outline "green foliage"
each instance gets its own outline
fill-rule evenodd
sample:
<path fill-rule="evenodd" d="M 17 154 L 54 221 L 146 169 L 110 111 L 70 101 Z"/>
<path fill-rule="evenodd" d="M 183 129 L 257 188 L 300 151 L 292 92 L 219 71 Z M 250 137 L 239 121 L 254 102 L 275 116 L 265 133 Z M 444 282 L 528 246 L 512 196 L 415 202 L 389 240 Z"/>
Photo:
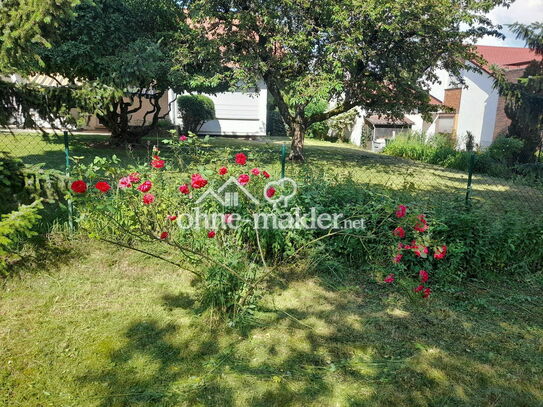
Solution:
<path fill-rule="evenodd" d="M 177 102 L 181 118 L 182 118 L 184 131 L 197 133 L 205 122 L 211 120 L 215 120 L 215 109 L 213 100 L 205 95 L 185 95 L 177 97 Z"/>
<path fill-rule="evenodd" d="M 224 66 L 236 66 L 232 73 L 242 83 L 254 84 L 263 79 L 293 137 L 291 159 L 303 160 L 303 136 L 313 123 L 323 122 L 356 106 L 373 112 L 402 117 L 406 111 L 418 111 L 427 115 L 438 108 L 429 104 L 427 82 L 438 81 L 437 71 L 442 67 L 457 77 L 467 61 L 481 59 L 470 44 L 485 35 L 498 35 L 490 20 L 483 16 L 496 6 L 509 4 L 510 0 L 487 0 L 479 2 L 438 1 L 386 0 L 353 1 L 349 0 L 330 0 L 294 2 L 289 0 L 248 2 L 241 0 L 226 2 L 222 0 L 196 0 L 189 3 L 188 10 L 190 17 L 201 26 L 202 35 L 209 35 L 209 20 L 214 21 L 222 29 L 213 31 L 213 42 L 221 49 Z M 305 108 L 316 100 L 334 101 L 335 107 L 324 112 L 318 111 L 308 112 Z"/>
<path fill-rule="evenodd" d="M 486 151 L 490 158 L 494 159 L 496 161 L 504 163 L 506 165 L 510 165 L 514 164 L 519 155 L 522 150 L 524 145 L 524 141 L 522 140 L 510 137 L 499 137 L 492 143 Z"/>
<path fill-rule="evenodd" d="M 521 76 L 516 82 L 511 83 L 503 70 L 494 71 L 495 85 L 506 98 L 505 112 L 511 123 L 508 129 L 508 136 L 520 139 L 524 141 L 523 147 L 516 158 L 522 163 L 536 162 L 535 155 L 536 150 L 541 148 L 543 142 L 541 135 L 543 128 L 543 61 L 534 59 L 526 68 Z M 516 23 L 511 25 L 512 30 L 517 36 L 525 41 L 528 47 L 541 57 L 543 53 L 543 22 L 535 22 L 528 25 Z"/>
<path fill-rule="evenodd" d="M 307 130 L 306 137 L 324 140 L 328 138 L 329 127 L 326 121 L 311 124 Z M 329 104 L 327 100 L 322 99 L 318 99 L 309 103 L 305 108 L 305 115 L 310 116 L 323 113 L 328 110 Z"/>
<path fill-rule="evenodd" d="M 22 205 L 16 210 L 8 214 L 3 214 L 0 223 L 0 274 L 8 274 L 10 265 L 21 258 L 15 249 L 17 244 L 36 235 L 34 229 L 36 225 L 41 218 L 39 212 L 43 207 L 41 200 L 37 200 L 29 205 Z"/>
<path fill-rule="evenodd" d="M 457 151 L 449 135 L 437 135 L 427 141 L 423 135 L 414 133 L 398 136 L 387 144 L 382 153 L 394 156 L 401 157 L 463 171 L 468 171 L 471 151 Z M 476 153 L 475 172 L 487 174 L 493 176 L 506 178 L 528 176 L 523 180 L 519 177 L 519 181 L 529 182 L 530 179 L 537 179 L 537 166 L 523 166 L 519 167 L 515 165 L 517 157 L 522 149 L 523 141 L 518 139 L 506 137 L 498 137 L 486 151 Z"/>
<path fill-rule="evenodd" d="M 331 139 L 334 140 L 339 140 L 349 142 L 349 137 L 356 120 L 359 116 L 357 109 L 352 109 L 344 113 L 336 116 L 332 118 L 327 122 L 330 129 Z M 364 146 L 368 140 L 367 135 L 362 133 L 361 138 L 361 145 Z M 362 128 L 362 132 L 364 132 L 366 128 L 364 125 Z"/>
<path fill-rule="evenodd" d="M 18 205 L 19 199 L 16 198 L 24 191 L 25 184 L 24 167 L 22 160 L 14 159 L 6 155 L 0 155 L 0 195 L 5 198 L 0 203 L 0 213 L 3 214 L 12 210 Z"/>
<path fill-rule="evenodd" d="M 407 158 L 432 164 L 445 165 L 445 163 L 451 163 L 451 159 L 459 154 L 451 144 L 447 136 L 441 135 L 437 135 L 429 141 L 425 141 L 425 135 L 417 133 L 400 134 L 385 146 L 383 153 L 403 158 Z M 449 164 L 449 168 L 454 168 L 454 165 Z"/>
<path fill-rule="evenodd" d="M 439 274 L 439 280 L 444 283 L 459 283 L 468 278 L 486 279 L 495 278 L 501 275 L 524 275 L 538 272 L 543 265 L 543 234 L 540 226 L 543 219 L 537 217 L 526 223 L 521 214 L 510 212 L 499 216 L 481 207 L 476 206 L 467 211 L 462 204 L 438 208 L 433 214 L 437 225 L 435 229 L 435 234 L 449 243 L 448 262 L 440 263 Z"/>

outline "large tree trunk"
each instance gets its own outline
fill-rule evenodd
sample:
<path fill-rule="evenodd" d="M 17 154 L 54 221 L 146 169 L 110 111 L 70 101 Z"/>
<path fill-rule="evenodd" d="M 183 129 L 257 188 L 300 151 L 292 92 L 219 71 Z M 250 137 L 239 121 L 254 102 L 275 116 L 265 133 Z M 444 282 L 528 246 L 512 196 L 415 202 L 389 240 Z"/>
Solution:
<path fill-rule="evenodd" d="M 304 146 L 305 126 L 301 122 L 294 121 L 289 127 L 291 139 L 291 151 L 289 156 L 289 160 L 303 162 L 305 158 L 304 159 L 303 150 Z"/>
<path fill-rule="evenodd" d="M 111 143 L 115 145 L 138 144 L 142 135 L 136 132 L 130 131 L 129 122 L 129 108 L 131 104 L 124 101 L 123 99 L 119 101 L 115 101 L 112 105 L 111 110 L 104 115 L 99 115 L 97 116 L 101 124 L 105 126 L 111 133 Z"/>
<path fill-rule="evenodd" d="M 296 108 L 296 113 L 292 120 L 288 124 L 289 128 L 289 132 L 292 139 L 291 144 L 291 151 L 289 156 L 289 160 L 300 162 L 304 162 L 304 139 L 307 126 L 304 119 L 304 106 L 300 106 Z"/>

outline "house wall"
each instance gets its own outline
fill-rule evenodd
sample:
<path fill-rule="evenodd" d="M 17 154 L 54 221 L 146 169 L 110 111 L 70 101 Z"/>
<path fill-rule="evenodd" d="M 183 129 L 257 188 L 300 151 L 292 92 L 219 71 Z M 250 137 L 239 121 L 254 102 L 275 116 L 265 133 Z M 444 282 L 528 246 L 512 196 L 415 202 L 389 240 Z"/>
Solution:
<path fill-rule="evenodd" d="M 364 117 L 367 113 L 362 109 L 356 106 L 357 112 L 358 110 L 358 115 L 355 119 L 349 135 L 349 140 L 353 145 L 361 146 L 362 138 L 362 134 L 364 126 Z"/>
<path fill-rule="evenodd" d="M 226 92 L 213 95 L 208 95 L 213 101 L 215 105 L 216 119 L 205 123 L 200 130 L 200 134 L 219 135 L 254 136 L 266 136 L 267 106 L 267 90 L 264 82 L 258 82 L 258 90 L 230 92 Z M 176 103 L 172 103 L 172 110 L 170 114 L 170 120 L 177 125 L 182 125 L 182 121 L 180 117 Z M 171 102 L 178 97 L 174 92 L 170 91 L 169 96 Z"/>
<path fill-rule="evenodd" d="M 499 93 L 494 87 L 494 79 L 489 75 L 484 72 L 479 73 L 471 71 L 463 71 L 463 77 L 465 80 L 465 86 L 462 90 L 462 95 L 458 112 L 457 132 L 458 148 L 465 148 L 465 136 L 467 131 L 471 131 L 474 136 L 475 142 L 478 146 L 483 148 L 487 147 L 492 143 L 493 139 L 499 97 Z"/>

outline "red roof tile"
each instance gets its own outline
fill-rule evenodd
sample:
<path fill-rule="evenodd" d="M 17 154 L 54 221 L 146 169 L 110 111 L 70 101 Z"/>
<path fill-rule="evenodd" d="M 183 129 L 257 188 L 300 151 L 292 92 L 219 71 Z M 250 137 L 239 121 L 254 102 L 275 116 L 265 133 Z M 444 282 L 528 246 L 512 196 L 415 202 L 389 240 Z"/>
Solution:
<path fill-rule="evenodd" d="M 486 46 L 480 45 L 476 46 L 477 51 L 488 63 L 480 67 L 490 73 L 490 65 L 497 65 L 506 70 L 525 68 L 533 59 L 541 60 L 542 56 L 537 54 L 528 48 L 514 47 Z"/>
<path fill-rule="evenodd" d="M 430 105 L 442 105 L 443 103 L 442 101 L 432 95 L 430 95 Z"/>

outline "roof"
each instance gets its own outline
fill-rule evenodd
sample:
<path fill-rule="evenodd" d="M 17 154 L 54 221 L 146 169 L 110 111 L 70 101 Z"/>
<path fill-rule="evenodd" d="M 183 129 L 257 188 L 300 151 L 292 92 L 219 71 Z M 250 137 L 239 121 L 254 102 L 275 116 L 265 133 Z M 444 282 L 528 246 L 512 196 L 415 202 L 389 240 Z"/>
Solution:
<path fill-rule="evenodd" d="M 488 73 L 491 73 L 490 66 L 497 65 L 503 69 L 508 70 L 523 68 L 527 67 L 530 62 L 534 60 L 542 60 L 542 56 L 537 54 L 528 48 L 516 47 L 487 46 L 479 45 L 475 47 L 477 51 L 488 63 L 480 67 Z"/>
<path fill-rule="evenodd" d="M 430 105 L 442 105 L 443 103 L 443 101 L 442 101 L 430 94 Z"/>
<path fill-rule="evenodd" d="M 399 119 L 387 118 L 386 116 L 372 115 L 364 119 L 374 126 L 402 127 L 406 126 L 410 126 L 414 124 L 414 122 L 404 116 L 404 119 Z"/>

